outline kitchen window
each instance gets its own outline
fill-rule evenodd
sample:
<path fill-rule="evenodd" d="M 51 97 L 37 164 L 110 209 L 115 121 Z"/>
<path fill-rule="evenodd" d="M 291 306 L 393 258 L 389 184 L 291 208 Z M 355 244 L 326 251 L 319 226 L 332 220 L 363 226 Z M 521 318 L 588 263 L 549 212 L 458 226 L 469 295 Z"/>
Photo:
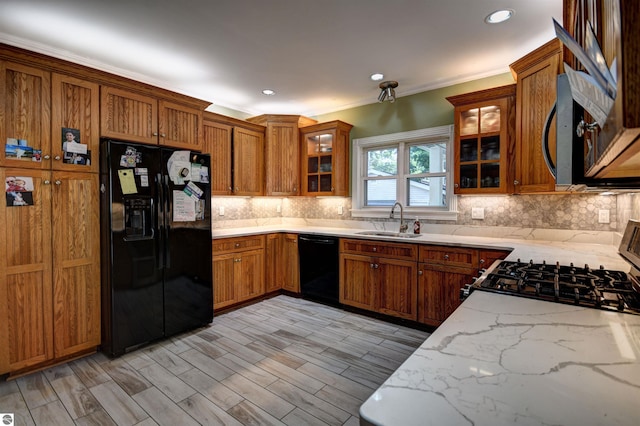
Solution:
<path fill-rule="evenodd" d="M 455 220 L 457 215 L 456 208 L 456 201 L 451 184 L 452 180 L 450 169 L 453 134 L 453 126 L 443 126 L 433 128 L 358 139 L 354 139 L 353 144 L 354 159 L 352 180 L 353 188 L 353 204 L 352 217 L 373 217 L 388 218 L 391 206 L 398 200 L 405 206 L 405 217 L 409 218 L 418 216 L 426 219 Z"/>

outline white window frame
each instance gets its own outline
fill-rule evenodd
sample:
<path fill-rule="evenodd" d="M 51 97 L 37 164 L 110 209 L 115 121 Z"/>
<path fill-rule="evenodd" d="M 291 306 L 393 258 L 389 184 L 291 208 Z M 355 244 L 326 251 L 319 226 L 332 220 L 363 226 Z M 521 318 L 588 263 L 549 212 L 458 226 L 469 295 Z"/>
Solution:
<path fill-rule="evenodd" d="M 397 179 L 397 197 L 404 207 L 404 215 L 406 219 L 418 217 L 422 219 L 445 220 L 457 221 L 457 198 L 454 194 L 453 181 L 453 125 L 436 127 L 356 139 L 353 140 L 352 191 L 352 217 L 379 218 L 389 218 L 390 207 L 364 206 L 365 192 L 364 185 L 367 169 L 366 151 L 372 148 L 380 148 L 398 146 L 398 159 L 405 163 L 407 162 L 407 156 L 404 151 L 410 145 L 422 142 L 446 142 L 446 207 L 405 206 L 406 192 L 406 180 L 407 176 L 404 170 L 404 164 L 399 164 Z"/>

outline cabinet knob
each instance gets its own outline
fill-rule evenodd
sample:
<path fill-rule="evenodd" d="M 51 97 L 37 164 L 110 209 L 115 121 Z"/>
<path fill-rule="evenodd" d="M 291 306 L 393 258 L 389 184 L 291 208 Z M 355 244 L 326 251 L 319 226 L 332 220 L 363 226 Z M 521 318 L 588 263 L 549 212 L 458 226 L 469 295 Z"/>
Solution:
<path fill-rule="evenodd" d="M 423 275 L 423 271 L 421 270 L 419 270 L 418 273 L 419 276 Z"/>
<path fill-rule="evenodd" d="M 50 185 L 51 181 L 50 183 L 50 180 L 44 180 L 43 183 L 45 185 Z"/>
<path fill-rule="evenodd" d="M 60 159 L 61 161 L 61 157 L 57 155 L 54 157 L 54 159 L 59 161 Z"/>
<path fill-rule="evenodd" d="M 514 185 L 519 185 L 520 182 L 518 180 L 514 180 Z"/>
<path fill-rule="evenodd" d="M 236 186 L 235 189 L 236 193 L 237 192 L 239 191 L 239 187 Z"/>
<path fill-rule="evenodd" d="M 374 264 L 374 269 L 378 269 L 379 268 L 379 264 Z"/>
<path fill-rule="evenodd" d="M 242 259 L 238 258 L 234 259 L 235 262 L 241 262 Z"/>
<path fill-rule="evenodd" d="M 373 252 L 377 252 L 377 247 L 373 247 Z"/>
<path fill-rule="evenodd" d="M 444 255 L 444 260 L 449 260 L 449 255 L 444 254 L 446 255 Z"/>
<path fill-rule="evenodd" d="M 334 192 L 335 190 L 335 188 L 333 187 L 331 187 L 331 192 Z"/>
<path fill-rule="evenodd" d="M 374 263 L 370 263 L 370 268 L 374 268 Z"/>
<path fill-rule="evenodd" d="M 479 263 L 482 264 L 486 263 L 485 262 L 485 260 L 484 259 L 480 259 Z"/>
<path fill-rule="evenodd" d="M 50 159 L 50 155 L 45 155 L 42 157 L 46 160 L 49 160 Z"/>
<path fill-rule="evenodd" d="M 454 186 L 455 188 L 459 188 L 459 184 L 457 183 L 455 183 Z"/>
<path fill-rule="evenodd" d="M 57 185 L 61 185 L 62 182 L 60 180 L 56 180 L 55 183 Z"/>
<path fill-rule="evenodd" d="M 230 185 L 228 188 L 228 191 L 232 192 L 233 190 L 233 189 Z"/>
<path fill-rule="evenodd" d="M 152 135 L 154 136 L 158 136 L 158 133 L 157 132 L 153 132 Z"/>
<path fill-rule="evenodd" d="M 166 137 L 166 134 L 162 133 L 159 135 L 164 138 Z"/>
<path fill-rule="evenodd" d="M 240 247 L 240 243 L 235 243 L 235 247 L 237 248 Z"/>

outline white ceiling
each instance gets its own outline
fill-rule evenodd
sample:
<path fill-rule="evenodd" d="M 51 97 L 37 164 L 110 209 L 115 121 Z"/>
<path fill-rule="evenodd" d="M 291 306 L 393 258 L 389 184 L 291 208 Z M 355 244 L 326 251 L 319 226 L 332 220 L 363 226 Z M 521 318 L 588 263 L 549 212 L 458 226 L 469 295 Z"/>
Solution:
<path fill-rule="evenodd" d="M 0 5 L 0 42 L 51 55 L 142 81 L 252 115 L 265 114 L 300 114 L 312 116 L 376 102 L 379 90 L 369 76 L 375 72 L 382 72 L 387 80 L 398 80 L 397 97 L 507 72 L 510 63 L 554 37 L 552 17 L 562 23 L 562 0 L 1 0 Z M 490 12 L 505 7 L 515 10 L 515 16 L 505 23 L 490 26 L 483 21 Z M 276 90 L 276 96 L 266 96 L 260 92 L 265 88 Z"/>

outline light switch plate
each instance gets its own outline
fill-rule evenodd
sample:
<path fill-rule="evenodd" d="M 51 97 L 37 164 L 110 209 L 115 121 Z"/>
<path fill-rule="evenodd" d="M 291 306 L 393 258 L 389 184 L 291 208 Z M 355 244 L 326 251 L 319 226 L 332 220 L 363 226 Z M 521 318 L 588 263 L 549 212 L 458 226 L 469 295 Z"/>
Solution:
<path fill-rule="evenodd" d="M 483 220 L 484 218 L 484 208 L 480 207 L 474 207 L 473 206 L 471 216 L 472 214 L 472 219 L 476 219 Z"/>
<path fill-rule="evenodd" d="M 225 212 L 224 206 L 220 206 L 219 209 L 219 214 L 220 216 L 224 216 Z"/>

